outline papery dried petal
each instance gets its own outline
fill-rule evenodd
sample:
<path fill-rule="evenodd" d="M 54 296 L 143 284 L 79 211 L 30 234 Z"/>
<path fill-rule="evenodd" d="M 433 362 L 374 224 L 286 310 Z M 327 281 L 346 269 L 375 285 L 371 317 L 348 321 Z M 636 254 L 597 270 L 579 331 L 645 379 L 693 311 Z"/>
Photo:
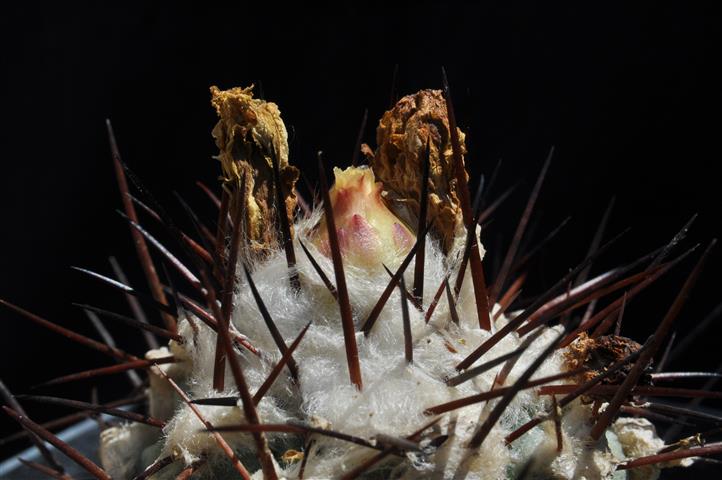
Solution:
<path fill-rule="evenodd" d="M 212 133 L 220 152 L 218 158 L 221 162 L 224 182 L 231 185 L 234 195 L 243 194 L 238 184 L 244 172 L 248 184 L 244 200 L 245 213 L 244 226 L 252 251 L 258 252 L 277 246 L 278 241 L 272 166 L 272 154 L 277 158 L 285 204 L 286 214 L 292 219 L 296 205 L 296 199 L 293 189 L 299 175 L 298 168 L 289 165 L 287 133 L 276 104 L 253 98 L 252 87 L 234 88 L 223 91 L 214 86 L 210 88 L 213 104 L 220 118 Z"/>
<path fill-rule="evenodd" d="M 384 114 L 377 129 L 377 151 L 371 161 L 372 168 L 386 190 L 386 197 L 392 210 L 411 225 L 417 224 L 425 147 L 428 139 L 430 145 L 429 218 L 435 218 L 432 231 L 441 239 L 444 250 L 448 250 L 463 225 L 461 210 L 458 198 L 446 104 L 440 90 L 421 90 L 415 94 L 404 97 L 389 111 Z M 465 153 L 464 134 L 459 129 L 459 137 L 463 153 Z"/>

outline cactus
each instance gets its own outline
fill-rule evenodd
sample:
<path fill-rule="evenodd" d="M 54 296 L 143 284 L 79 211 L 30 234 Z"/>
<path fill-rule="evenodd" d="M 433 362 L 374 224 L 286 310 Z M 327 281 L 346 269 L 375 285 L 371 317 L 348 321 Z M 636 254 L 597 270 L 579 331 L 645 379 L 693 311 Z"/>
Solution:
<path fill-rule="evenodd" d="M 499 203 L 487 203 L 481 187 L 472 198 L 464 165 L 465 135 L 456 125 L 447 84 L 443 91 L 425 90 L 403 98 L 379 122 L 376 150 L 360 145 L 368 163 L 334 170 L 334 185 L 328 189 L 324 160 L 319 152 L 320 199 L 303 200 L 296 186 L 300 171 L 291 165 L 286 131 L 277 105 L 254 98 L 252 88 L 210 89 L 219 120 L 212 133 L 220 152 L 222 195 L 216 199 L 219 211 L 216 233 L 211 233 L 186 206 L 199 234 L 195 238 L 177 229 L 168 217 L 130 195 L 124 166 L 110 129 L 115 165 L 126 214 L 150 288 L 149 296 L 94 271 L 86 273 L 127 294 L 133 302 L 159 310 L 164 327 L 86 305 L 86 311 L 125 321 L 168 342 L 140 358 L 68 330 L 2 300 L 5 305 L 29 319 L 114 358 L 119 365 L 54 379 L 53 384 L 121 372 L 146 372 L 148 380 L 140 386 L 149 407 L 141 414 L 99 405 L 41 396 L 24 398 L 119 416 L 124 420 L 103 430 L 99 439 L 101 467 L 70 450 L 50 432 L 26 418 L 16 403 L 4 408 L 26 428 L 56 445 L 97 478 L 129 479 L 214 478 L 466 478 L 655 479 L 663 466 L 689 466 L 692 457 L 721 453 L 721 444 L 702 445 L 704 435 L 665 445 L 647 418 L 696 414 L 639 399 L 658 396 L 719 397 L 718 392 L 660 387 L 653 384 L 685 375 L 653 372 L 650 360 L 664 348 L 670 329 L 710 250 L 705 250 L 653 335 L 643 345 L 619 335 L 624 305 L 689 255 L 690 251 L 669 258 L 689 225 L 668 244 L 636 260 L 589 279 L 589 267 L 618 237 L 603 243 L 604 220 L 588 255 L 547 291 L 523 304 L 518 301 L 530 255 L 520 256 L 520 244 L 552 157 L 547 158 L 494 282 L 487 283 L 482 264 L 488 255 L 482 244 L 483 225 Z M 140 206 L 161 224 L 193 263 L 186 266 L 141 225 L 135 210 Z M 162 283 L 147 249 L 156 248 L 166 264 L 192 288 L 188 295 Z M 63 468 L 51 462 L 48 469 L 61 476 Z M 602 309 L 594 309 L 600 298 L 608 299 Z"/>

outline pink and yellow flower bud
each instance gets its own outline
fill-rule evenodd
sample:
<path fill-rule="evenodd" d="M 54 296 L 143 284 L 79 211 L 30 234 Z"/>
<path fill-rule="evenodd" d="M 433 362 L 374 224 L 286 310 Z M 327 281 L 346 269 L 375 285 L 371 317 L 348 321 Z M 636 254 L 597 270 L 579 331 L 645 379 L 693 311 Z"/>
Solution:
<path fill-rule="evenodd" d="M 415 236 L 386 206 L 381 198 L 382 184 L 376 181 L 373 171 L 367 167 L 350 167 L 344 170 L 334 168 L 335 182 L 329 193 L 341 251 L 345 263 L 370 270 L 382 269 L 384 264 L 390 267 L 397 265 L 412 247 L 415 241 Z M 325 255 L 330 256 L 325 218 L 323 218 L 316 232 L 315 243 Z"/>

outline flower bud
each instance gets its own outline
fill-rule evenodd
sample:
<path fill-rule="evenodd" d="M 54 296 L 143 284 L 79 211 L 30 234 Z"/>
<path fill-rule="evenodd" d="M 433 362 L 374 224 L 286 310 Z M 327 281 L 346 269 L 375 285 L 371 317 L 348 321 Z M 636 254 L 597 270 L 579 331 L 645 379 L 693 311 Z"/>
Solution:
<path fill-rule="evenodd" d="M 382 269 L 384 264 L 390 267 L 397 265 L 412 247 L 415 241 L 415 236 L 386 206 L 381 198 L 382 184 L 376 181 L 373 171 L 367 167 L 349 167 L 344 170 L 334 168 L 335 182 L 329 193 L 340 247 L 345 263 L 370 270 Z M 325 255 L 330 256 L 325 216 L 317 229 L 314 242 Z"/>

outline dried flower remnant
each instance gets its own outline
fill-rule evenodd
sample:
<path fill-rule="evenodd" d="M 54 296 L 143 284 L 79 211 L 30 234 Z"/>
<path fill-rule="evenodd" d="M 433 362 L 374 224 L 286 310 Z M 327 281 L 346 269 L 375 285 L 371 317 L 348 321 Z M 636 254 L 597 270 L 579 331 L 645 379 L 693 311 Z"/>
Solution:
<path fill-rule="evenodd" d="M 386 190 L 385 195 L 395 213 L 415 226 L 419 211 L 419 203 L 424 154 L 427 142 L 430 146 L 429 207 L 429 218 L 435 218 L 433 230 L 441 241 L 444 251 L 448 251 L 456 235 L 463 231 L 462 214 L 458 196 L 446 103 L 441 90 L 421 90 L 415 94 L 403 97 L 392 109 L 384 114 L 377 129 L 377 140 L 378 148 L 371 162 L 374 171 Z M 464 143 L 465 135 L 459 129 L 459 138 L 463 153 L 467 153 Z M 464 175 L 468 180 L 468 175 L 464 170 Z"/>
<path fill-rule="evenodd" d="M 600 373 L 609 366 L 636 352 L 641 348 L 640 344 L 626 337 L 611 335 L 594 338 L 589 337 L 586 333 L 581 333 L 577 341 L 571 344 L 565 352 L 565 358 L 570 371 L 585 366 L 589 369 L 580 374 L 581 382 L 588 381 Z M 612 375 L 604 380 L 603 383 L 610 384 L 616 384 L 621 382 L 631 367 L 630 363 Z"/>
<path fill-rule="evenodd" d="M 386 206 L 381 196 L 382 184 L 375 181 L 374 172 L 367 167 L 350 167 L 344 170 L 334 168 L 335 182 L 329 193 L 333 210 L 341 251 L 345 261 L 352 265 L 378 271 L 383 268 L 383 264 L 396 265 L 408 252 L 414 244 L 415 236 Z M 325 255 L 330 256 L 325 218 L 322 218 L 315 235 L 314 241 Z"/>
<path fill-rule="evenodd" d="M 273 174 L 273 157 L 277 160 L 280 173 L 281 185 L 287 216 L 293 218 L 297 200 L 293 191 L 300 172 L 288 163 L 289 153 L 286 129 L 276 104 L 253 98 L 252 86 L 245 88 L 238 87 L 223 91 L 213 85 L 210 90 L 212 95 L 212 103 L 220 119 L 211 132 L 220 151 L 218 157 L 222 167 L 222 178 L 225 184 L 231 186 L 234 195 L 244 195 L 245 219 L 244 229 L 252 252 L 259 253 L 279 245 L 276 220 Z M 242 189 L 240 183 L 244 173 L 247 180 L 247 189 Z"/>

